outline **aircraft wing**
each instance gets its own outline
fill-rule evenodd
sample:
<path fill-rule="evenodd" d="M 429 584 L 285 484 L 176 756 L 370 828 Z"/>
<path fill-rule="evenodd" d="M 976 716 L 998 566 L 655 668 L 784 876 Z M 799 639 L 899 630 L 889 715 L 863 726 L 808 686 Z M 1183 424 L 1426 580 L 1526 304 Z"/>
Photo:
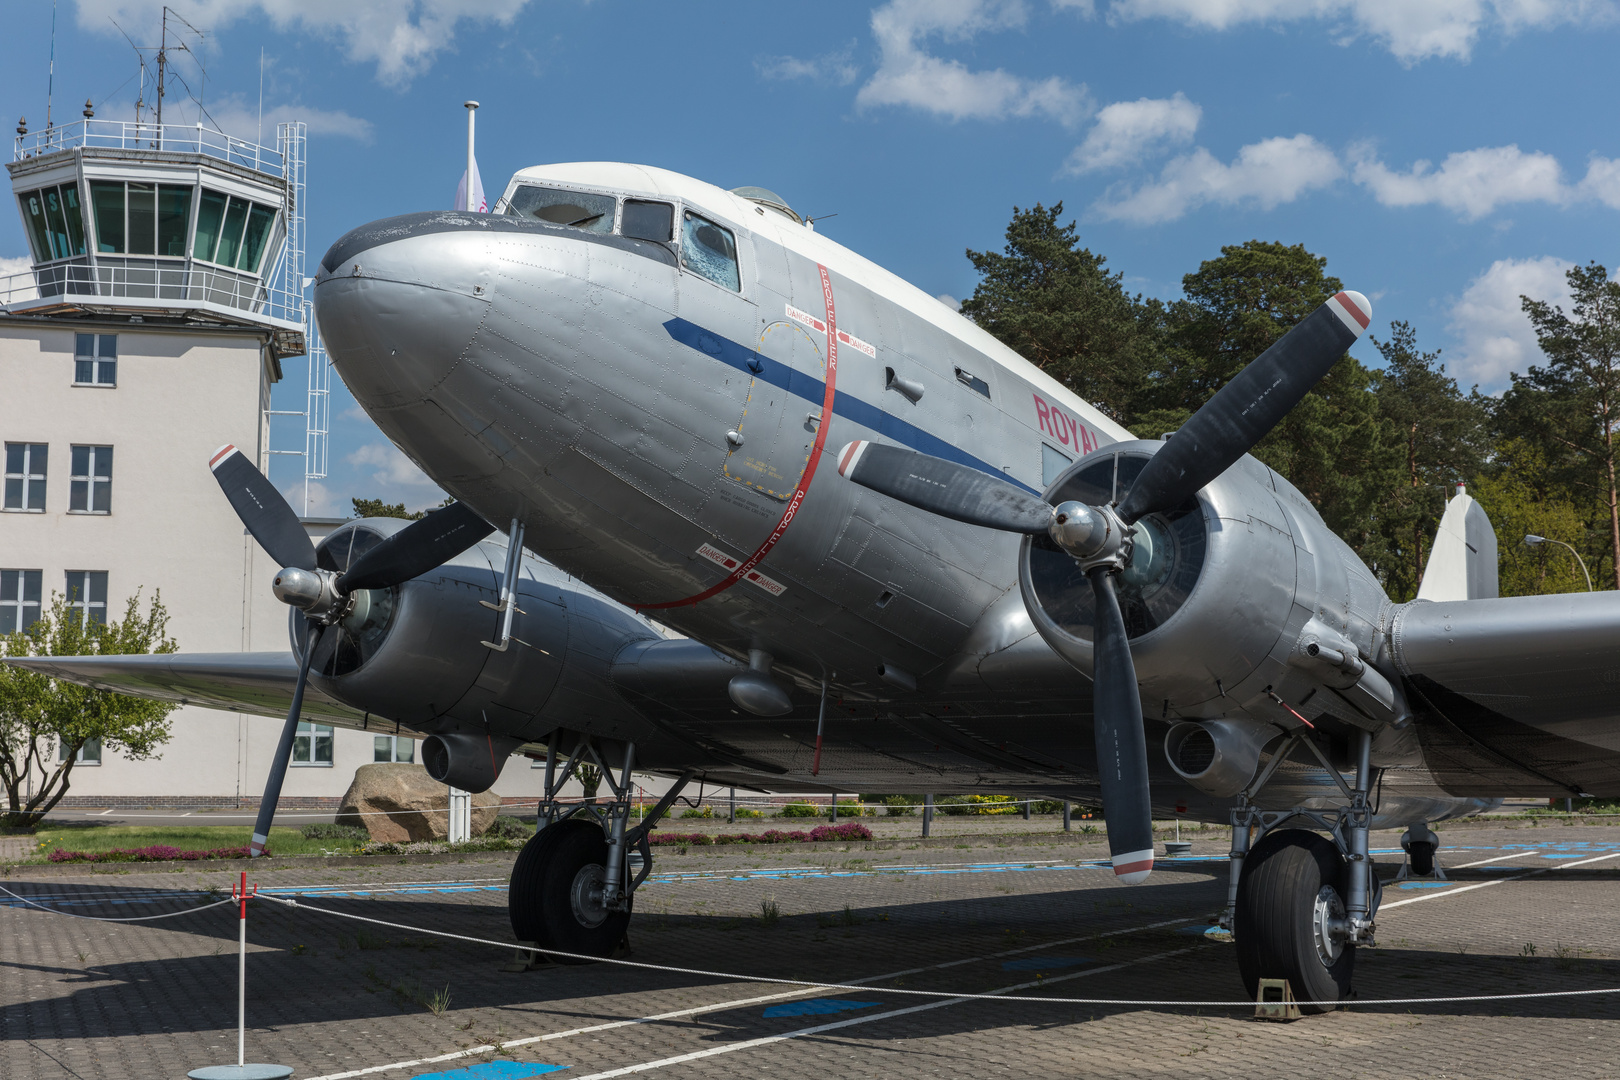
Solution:
<path fill-rule="evenodd" d="M 7 658 L 4 662 L 85 686 L 142 697 L 274 717 L 284 717 L 289 709 L 299 666 L 290 651 L 239 653 L 188 653 Z M 303 708 L 304 719 L 348 727 L 362 728 L 365 714 L 324 695 L 312 682 L 306 690 Z"/>
<path fill-rule="evenodd" d="M 1443 786 L 1454 794 L 1501 794 L 1505 792 L 1558 796 L 1620 793 L 1620 592 L 1603 592 L 1413 603 L 1400 608 L 1392 623 L 1391 639 L 1395 661 L 1417 706 L 1427 706 L 1435 722 L 1418 721 L 1427 763 Z"/>

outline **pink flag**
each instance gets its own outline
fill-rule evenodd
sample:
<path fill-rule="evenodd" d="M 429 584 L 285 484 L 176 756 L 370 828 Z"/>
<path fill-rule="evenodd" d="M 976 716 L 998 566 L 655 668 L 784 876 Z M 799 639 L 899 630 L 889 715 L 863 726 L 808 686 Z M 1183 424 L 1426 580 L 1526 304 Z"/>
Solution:
<path fill-rule="evenodd" d="M 488 213 L 488 205 L 475 160 L 472 166 L 473 198 L 472 210 L 476 212 Z M 468 210 L 467 193 L 467 176 L 465 170 L 458 185 L 454 209 L 463 210 Z"/>

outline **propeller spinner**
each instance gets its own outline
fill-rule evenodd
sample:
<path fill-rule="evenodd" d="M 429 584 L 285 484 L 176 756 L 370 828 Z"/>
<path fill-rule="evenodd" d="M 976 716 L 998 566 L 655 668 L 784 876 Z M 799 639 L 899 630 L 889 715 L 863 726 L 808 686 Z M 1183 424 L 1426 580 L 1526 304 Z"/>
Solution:
<path fill-rule="evenodd" d="M 858 441 L 846 445 L 838 454 L 840 474 L 859 484 L 945 518 L 1009 532 L 1047 536 L 1078 563 L 1092 585 L 1096 606 L 1093 677 L 1095 746 L 1112 866 L 1124 883 L 1140 883 L 1152 870 L 1154 855 L 1145 730 L 1134 663 L 1113 577 L 1130 566 L 1138 537 L 1134 524 L 1148 514 L 1170 511 L 1193 496 L 1252 449 L 1327 373 L 1370 324 L 1370 304 L 1359 292 L 1337 293 L 1265 351 L 1201 407 L 1147 463 L 1125 496 L 1115 504 L 1093 505 L 1071 501 L 1056 505 L 979 469 L 897 447 Z"/>
<path fill-rule="evenodd" d="M 317 565 L 316 550 L 292 508 L 258 468 L 234 445 L 225 445 L 210 458 L 210 468 L 239 518 L 269 556 L 282 566 L 272 584 L 276 598 L 304 612 L 306 635 L 298 678 L 257 815 L 250 851 L 253 858 L 263 854 L 290 758 L 312 659 L 324 630 L 342 619 L 354 603 L 353 594 L 361 590 L 392 587 L 433 569 L 494 532 L 492 527 L 464 504 L 456 503 L 432 512 L 367 550 L 345 572 L 324 571 Z"/>

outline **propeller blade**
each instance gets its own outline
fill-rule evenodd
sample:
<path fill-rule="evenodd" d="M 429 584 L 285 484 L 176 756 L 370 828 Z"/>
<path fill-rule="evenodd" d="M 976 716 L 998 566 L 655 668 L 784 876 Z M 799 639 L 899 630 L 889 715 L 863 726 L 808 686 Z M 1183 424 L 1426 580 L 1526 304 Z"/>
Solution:
<path fill-rule="evenodd" d="M 264 854 L 296 734 L 312 658 L 320 639 L 322 627 L 319 623 L 307 622 L 309 630 L 291 705 L 281 733 L 256 818 L 250 849 L 250 857 L 256 858 Z"/>
<path fill-rule="evenodd" d="M 1125 627 L 1109 569 L 1097 566 L 1088 573 L 1094 591 L 1097 617 L 1094 642 L 1093 701 L 1095 740 L 1103 807 L 1113 870 L 1122 883 L 1135 884 L 1145 880 L 1153 868 L 1154 850 L 1146 743 L 1138 684 Z"/>
<path fill-rule="evenodd" d="M 260 545 L 279 566 L 314 571 L 317 565 L 315 549 L 298 517 L 279 492 L 250 460 L 234 445 L 227 444 L 218 449 L 210 459 L 210 468 L 236 513 Z"/>
<path fill-rule="evenodd" d="M 978 469 L 906 449 L 859 440 L 845 445 L 838 453 L 838 472 L 849 480 L 913 506 L 950 519 L 1009 532 L 1035 534 L 1046 532 L 1053 519 L 1053 508 L 1041 498 Z"/>
<path fill-rule="evenodd" d="M 1320 381 L 1370 324 L 1370 304 L 1362 294 L 1347 291 L 1336 294 L 1259 356 L 1200 408 L 1149 461 L 1118 508 L 1127 525 L 1150 513 L 1172 509 L 1185 501 L 1247 453 Z"/>
<path fill-rule="evenodd" d="M 434 511 L 366 551 L 334 582 L 338 592 L 345 594 L 361 589 L 388 587 L 408 580 L 433 569 L 469 548 L 493 532 L 494 528 L 463 503 L 458 502 Z"/>

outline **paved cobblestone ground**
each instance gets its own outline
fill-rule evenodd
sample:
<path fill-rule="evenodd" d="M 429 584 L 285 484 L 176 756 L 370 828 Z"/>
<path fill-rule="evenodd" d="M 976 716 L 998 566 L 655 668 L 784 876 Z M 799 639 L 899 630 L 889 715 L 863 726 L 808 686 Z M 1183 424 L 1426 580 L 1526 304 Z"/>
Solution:
<path fill-rule="evenodd" d="M 661 850 L 631 930 L 635 961 L 781 977 L 873 981 L 860 991 L 837 993 L 601 965 L 503 973 L 500 950 L 352 922 L 309 910 L 314 906 L 506 941 L 506 855 L 431 865 L 252 869 L 265 888 L 300 895 L 300 908 L 256 902 L 249 915 L 249 1059 L 290 1064 L 301 1079 L 411 1063 L 366 1074 L 392 1080 L 463 1067 L 493 1053 L 430 1064 L 421 1060 L 517 1038 L 501 1057 L 562 1065 L 576 1078 L 636 1066 L 655 1077 L 1157 1076 L 1219 1077 L 1620 1076 L 1620 996 L 1396 1006 L 1363 1005 L 1286 1025 L 1255 1022 L 1237 1010 L 899 998 L 878 987 L 982 993 L 1030 981 L 1022 996 L 1234 1000 L 1241 995 L 1232 948 L 1197 933 L 1224 900 L 1224 860 L 1161 865 L 1145 887 L 1119 887 L 1107 872 L 1076 865 L 1104 854 L 1098 838 L 1024 835 L 1011 844 L 973 835 L 954 845 L 837 852 L 821 847 Z M 89 922 L 27 908 L 0 893 L 0 1077 L 174 1078 L 197 1066 L 235 1060 L 236 915 L 229 905 L 152 924 Z M 1497 860 L 1454 872 L 1449 887 L 1386 888 L 1377 948 L 1360 950 L 1356 984 L 1361 999 L 1620 987 L 1620 827 L 1495 825 L 1444 829 L 1446 865 Z M 113 918 L 194 908 L 236 877 L 226 867 L 175 871 L 49 873 L 17 869 L 0 886 L 62 911 Z M 765 1016 L 766 1010 L 819 999 L 868 1004 L 847 1011 Z M 1196 851 L 1222 854 L 1224 841 L 1200 838 Z M 1386 879 L 1399 867 L 1398 854 L 1379 856 Z M 759 917 L 767 900 L 782 912 L 774 923 Z"/>

